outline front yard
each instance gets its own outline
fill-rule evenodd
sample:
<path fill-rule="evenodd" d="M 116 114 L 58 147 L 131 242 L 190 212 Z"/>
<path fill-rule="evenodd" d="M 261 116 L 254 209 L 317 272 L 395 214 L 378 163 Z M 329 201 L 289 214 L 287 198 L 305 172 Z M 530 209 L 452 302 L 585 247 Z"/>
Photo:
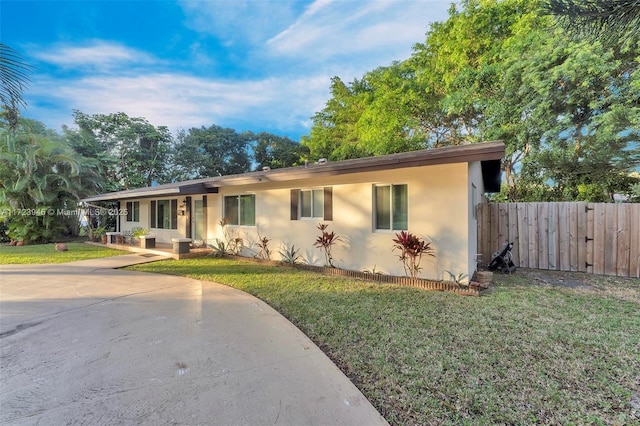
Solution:
<path fill-rule="evenodd" d="M 8 244 L 0 244 L 0 264 L 32 264 L 61 263 L 119 255 L 129 253 L 121 251 L 87 244 L 81 242 L 67 242 L 68 251 L 55 251 L 55 244 L 28 245 L 26 246 L 11 246 Z"/>
<path fill-rule="evenodd" d="M 222 283 L 248 292 L 266 301 L 294 323 L 323 349 L 363 392 L 391 424 L 623 424 L 638 421 L 640 400 L 640 280 L 604 277 L 581 274 L 521 271 L 512 276 L 496 275 L 494 288 L 484 297 L 468 297 L 320 275 L 285 267 L 263 265 L 240 259 L 202 258 L 176 261 L 170 260 L 135 266 L 134 270 L 181 275 Z"/>

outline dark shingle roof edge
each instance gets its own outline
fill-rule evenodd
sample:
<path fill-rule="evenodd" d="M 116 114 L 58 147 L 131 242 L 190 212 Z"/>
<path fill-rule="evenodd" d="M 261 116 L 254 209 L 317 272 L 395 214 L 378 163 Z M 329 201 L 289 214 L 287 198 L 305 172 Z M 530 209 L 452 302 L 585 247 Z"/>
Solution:
<path fill-rule="evenodd" d="M 252 172 L 240 174 L 197 179 L 142 188 L 101 194 L 83 199 L 82 202 L 111 201 L 138 198 L 143 198 L 218 192 L 218 187 L 275 182 L 280 182 L 355 173 L 442 164 L 494 160 L 499 160 L 503 158 L 505 151 L 505 144 L 500 141 L 496 141 L 416 151 L 339 161 L 311 164 L 302 166 Z"/>

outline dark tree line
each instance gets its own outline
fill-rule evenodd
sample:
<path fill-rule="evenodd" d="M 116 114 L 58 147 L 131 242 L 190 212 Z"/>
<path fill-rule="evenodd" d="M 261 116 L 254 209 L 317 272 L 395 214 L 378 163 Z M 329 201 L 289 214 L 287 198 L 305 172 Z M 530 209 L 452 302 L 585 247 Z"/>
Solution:
<path fill-rule="evenodd" d="M 16 116 L 15 124 L 4 115 L 0 125 L 0 221 L 8 223 L 10 237 L 17 240 L 40 242 L 49 241 L 62 233 L 78 233 L 77 219 L 48 215 L 46 211 L 73 210 L 81 198 L 99 193 L 131 189 L 196 178 L 243 173 L 268 167 L 277 168 L 298 165 L 307 156 L 308 149 L 291 139 L 268 133 L 241 132 L 215 125 L 179 131 L 175 138 L 166 127 L 153 125 L 143 118 L 130 117 L 123 113 L 100 114 L 88 115 L 75 110 L 75 127 L 64 126 L 61 134 L 46 128 L 43 123 Z"/>
<path fill-rule="evenodd" d="M 179 180 L 236 174 L 262 169 L 263 167 L 278 168 L 293 166 L 300 164 L 309 152 L 307 148 L 288 138 L 268 133 L 238 132 L 233 129 L 213 125 L 209 127 L 193 128 L 186 131 L 180 131 L 177 136 L 172 158 L 170 162 L 173 178 Z"/>

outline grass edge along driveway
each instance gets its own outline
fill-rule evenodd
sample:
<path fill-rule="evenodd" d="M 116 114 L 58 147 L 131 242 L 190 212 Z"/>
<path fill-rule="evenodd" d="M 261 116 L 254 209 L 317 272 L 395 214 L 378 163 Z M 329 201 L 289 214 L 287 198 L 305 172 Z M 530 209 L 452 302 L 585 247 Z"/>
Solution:
<path fill-rule="evenodd" d="M 313 339 L 353 381 L 391 424 L 623 424 L 637 421 L 632 403 L 640 394 L 640 280 L 575 275 L 586 284 L 575 288 L 549 285 L 535 275 L 540 271 L 522 271 L 512 276 L 496 276 L 496 285 L 489 295 L 477 298 L 325 276 L 292 268 L 263 265 L 240 259 L 201 258 L 176 261 L 170 260 L 134 266 L 129 269 L 187 276 L 196 279 L 219 282 L 250 293 L 269 303 Z M 562 282 L 562 274 L 555 280 Z"/>
<path fill-rule="evenodd" d="M 80 242 L 67 242 L 68 251 L 61 252 L 55 251 L 55 243 L 20 246 L 11 246 L 8 244 L 0 244 L 0 264 L 44 264 L 65 263 L 75 261 L 129 254 L 129 252 L 91 245 Z"/>

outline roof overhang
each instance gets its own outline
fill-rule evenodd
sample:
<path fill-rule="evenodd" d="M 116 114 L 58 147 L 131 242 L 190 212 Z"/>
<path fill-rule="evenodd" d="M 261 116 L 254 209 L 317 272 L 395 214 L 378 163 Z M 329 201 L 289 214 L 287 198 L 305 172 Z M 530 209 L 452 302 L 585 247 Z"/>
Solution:
<path fill-rule="evenodd" d="M 490 164 L 493 172 L 485 174 L 483 165 L 483 176 L 486 188 L 494 189 L 495 179 L 500 179 L 500 174 L 495 175 L 495 164 L 499 164 L 505 153 L 505 145 L 500 141 L 448 147 L 363 158 L 286 168 L 215 177 L 162 185 L 138 189 L 101 194 L 81 200 L 85 202 L 113 201 L 131 199 L 177 196 L 194 194 L 217 193 L 220 187 L 292 181 L 349 174 L 404 168 L 409 168 L 441 164 L 480 162 Z"/>
<path fill-rule="evenodd" d="M 459 163 L 466 163 L 478 161 L 501 160 L 505 152 L 505 145 L 499 141 L 416 151 L 380 156 L 330 162 L 299 167 L 278 169 L 273 170 L 226 176 L 212 181 L 204 183 L 206 187 L 244 185 L 271 182 L 281 182 L 356 173 L 373 172 L 392 169 L 417 167 L 440 164 Z"/>
<path fill-rule="evenodd" d="M 134 199 L 151 198 L 186 195 L 212 193 L 218 193 L 218 187 L 206 187 L 203 183 L 189 184 L 189 182 L 182 183 L 162 185 L 131 190 L 114 192 L 102 194 L 80 200 L 84 202 L 115 201 L 120 200 Z"/>

